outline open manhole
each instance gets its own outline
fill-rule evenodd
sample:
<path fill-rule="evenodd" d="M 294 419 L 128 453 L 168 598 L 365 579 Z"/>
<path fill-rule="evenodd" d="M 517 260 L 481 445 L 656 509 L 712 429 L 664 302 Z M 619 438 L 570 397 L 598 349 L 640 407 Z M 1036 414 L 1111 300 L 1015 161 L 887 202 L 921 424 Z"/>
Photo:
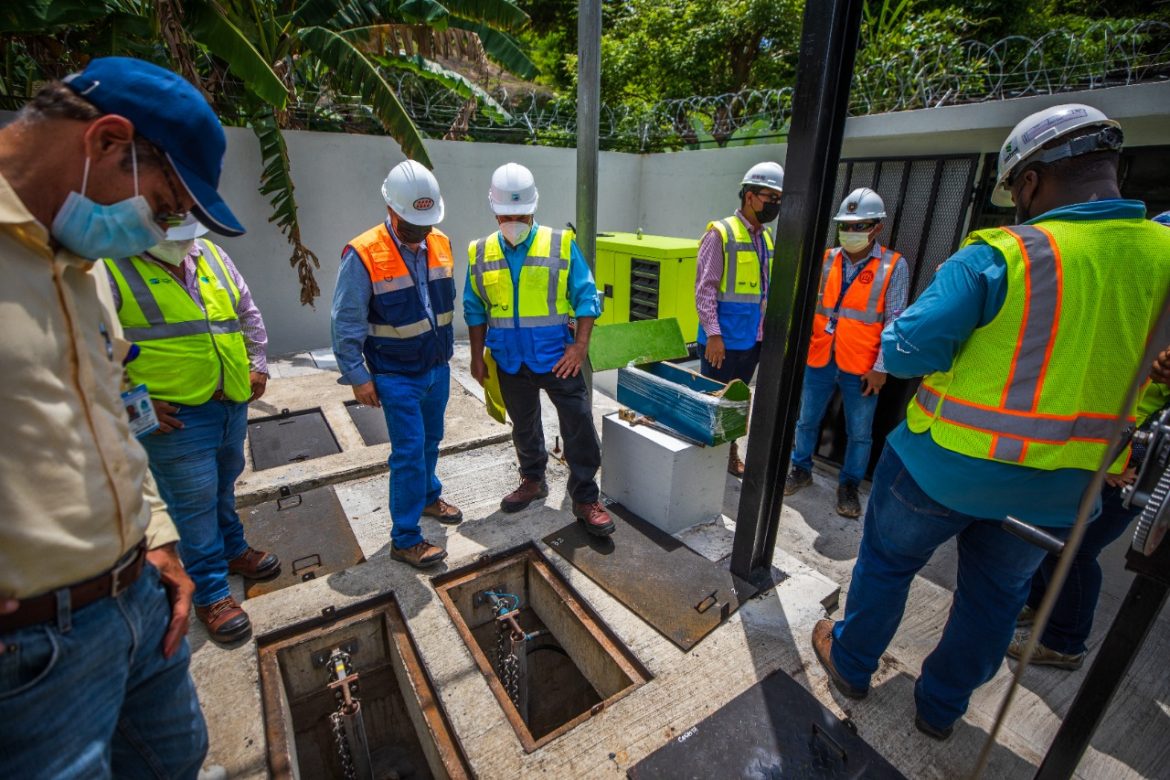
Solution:
<path fill-rule="evenodd" d="M 291 463 L 304 461 L 341 452 L 340 447 L 320 409 L 315 408 L 291 413 L 287 408 L 278 415 L 250 420 L 248 424 L 248 433 L 254 472 Z"/>
<path fill-rule="evenodd" d="M 269 770 L 275 778 L 468 778 L 474 776 L 443 710 L 394 595 L 389 593 L 274 631 L 257 638 Z"/>
<path fill-rule="evenodd" d="M 384 413 L 381 408 L 363 405 L 355 400 L 346 401 L 346 407 L 365 444 L 369 446 L 388 443 L 389 439 L 388 429 Z"/>
<path fill-rule="evenodd" d="M 600 712 L 651 678 L 650 674 L 536 548 L 530 544 L 435 578 L 435 588 L 527 752 L 533 751 Z"/>

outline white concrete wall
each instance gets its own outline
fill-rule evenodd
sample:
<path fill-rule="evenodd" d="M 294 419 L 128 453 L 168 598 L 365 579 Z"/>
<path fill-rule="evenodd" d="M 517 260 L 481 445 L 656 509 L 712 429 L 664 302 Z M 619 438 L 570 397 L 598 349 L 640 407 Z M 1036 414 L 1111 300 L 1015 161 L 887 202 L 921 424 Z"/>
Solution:
<path fill-rule="evenodd" d="M 271 355 L 329 346 L 329 310 L 342 248 L 352 238 L 383 219 L 387 211 L 379 189 L 389 169 L 405 158 L 390 138 L 297 131 L 286 133 L 304 243 L 318 255 L 322 267 L 315 272 L 323 294 L 312 309 L 298 305 L 298 279 L 288 264 L 289 246 L 274 224 L 267 223 L 271 206 L 257 194 L 260 166 L 258 146 L 250 131 L 228 128 L 229 145 L 223 180 L 223 193 L 250 232 L 241 238 L 222 241 L 250 284 L 268 325 Z M 537 219 L 556 227 L 575 220 L 575 150 L 542 147 L 435 141 L 426 142 L 445 201 L 446 215 L 441 228 L 450 236 L 455 254 L 457 285 L 461 293 L 466 270 L 466 244 L 494 230 L 495 222 L 486 202 L 490 176 L 495 167 L 509 161 L 519 161 L 534 170 L 541 196 Z M 600 173 L 599 223 L 609 229 L 635 230 L 642 158 L 633 154 L 602 154 Z M 455 320 L 458 333 L 466 333 L 458 305 Z"/>

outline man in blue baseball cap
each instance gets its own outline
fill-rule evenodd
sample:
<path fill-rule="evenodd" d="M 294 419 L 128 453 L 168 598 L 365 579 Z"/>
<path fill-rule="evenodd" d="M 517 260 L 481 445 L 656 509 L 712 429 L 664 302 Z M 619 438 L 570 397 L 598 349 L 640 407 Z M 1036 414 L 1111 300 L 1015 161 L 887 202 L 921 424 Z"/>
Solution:
<path fill-rule="evenodd" d="M 238 235 L 244 230 L 217 192 L 226 138 L 216 116 L 199 92 L 176 74 L 133 58 L 95 58 L 83 72 L 45 86 L 0 133 L 0 311 L 5 325 L 0 350 L 4 379 L 0 394 L 0 500 L 5 519 L 0 525 L 0 724 L 0 775 L 20 778 L 196 776 L 207 751 L 207 733 L 189 671 L 190 652 L 185 638 L 193 588 L 175 550 L 177 535 L 164 506 L 144 499 L 148 457 L 131 432 L 122 398 L 123 363 L 129 355 L 105 278 L 93 273 L 93 259 L 137 254 L 162 241 L 164 230 L 190 212 L 221 235 Z"/>

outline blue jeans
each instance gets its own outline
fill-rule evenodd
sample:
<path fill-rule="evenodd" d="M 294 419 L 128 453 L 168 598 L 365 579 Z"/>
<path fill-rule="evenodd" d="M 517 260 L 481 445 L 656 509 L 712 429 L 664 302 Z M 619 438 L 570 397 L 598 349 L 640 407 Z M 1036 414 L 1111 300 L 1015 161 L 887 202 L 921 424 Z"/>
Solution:
<path fill-rule="evenodd" d="M 57 620 L 0 634 L 0 640 L 10 648 L 0 655 L 0 777 L 55 780 L 79 778 L 195 778 L 208 748 L 207 731 L 189 671 L 190 649 L 185 640 L 174 657 L 165 660 L 160 649 L 170 618 L 170 605 L 155 569 L 147 564 L 137 583 L 116 598 L 105 598 L 76 611 L 59 607 Z"/>
<path fill-rule="evenodd" d="M 420 528 L 420 518 L 424 507 L 440 499 L 442 486 L 435 473 L 440 443 L 444 434 L 444 416 L 450 390 L 450 370 L 446 363 L 417 375 L 395 374 L 376 374 L 373 380 L 386 419 L 391 446 L 388 462 L 390 470 L 389 503 L 392 522 L 391 537 L 394 548 L 405 549 L 424 541 Z"/>
<path fill-rule="evenodd" d="M 1073 655 L 1085 652 L 1087 639 L 1091 630 L 1102 584 L 1102 571 L 1097 559 L 1102 550 L 1124 533 L 1132 520 L 1142 511 L 1139 507 L 1126 508 L 1122 505 L 1121 488 L 1106 486 L 1102 492 L 1101 514 L 1089 524 L 1040 642 L 1046 647 L 1059 652 Z M 1027 605 L 1038 610 L 1059 560 L 1057 556 L 1047 554 L 1032 579 Z"/>
<path fill-rule="evenodd" d="M 241 522 L 235 508 L 235 482 L 244 469 L 244 444 L 247 428 L 247 405 L 225 401 L 211 401 L 197 406 L 181 406 L 175 414 L 185 427 L 168 434 L 159 433 L 139 439 L 148 452 L 150 468 L 180 535 L 179 552 L 185 567 L 196 587 L 194 602 L 198 606 L 210 605 L 230 595 L 228 583 L 228 561 L 244 553 L 248 547 Z"/>
<path fill-rule="evenodd" d="M 919 716 L 936 728 L 945 729 L 965 713 L 971 693 L 994 675 L 1014 634 L 1015 619 L 1027 599 L 1031 578 L 1046 553 L 1003 530 L 997 520 L 978 518 L 950 510 L 925 494 L 892 448 L 886 446 L 876 468 L 858 558 L 853 571 L 844 618 L 834 626 L 831 659 L 838 673 L 852 686 L 865 691 L 902 618 L 911 582 L 939 546 L 954 536 L 958 538 L 958 577 L 950 614 L 937 647 L 925 660 L 914 691 Z M 1048 528 L 1057 537 L 1067 536 L 1067 529 Z"/>
<path fill-rule="evenodd" d="M 819 442 L 821 424 L 835 389 L 840 388 L 845 413 L 847 442 L 845 457 L 839 476 L 839 483 L 858 485 L 865 475 L 871 453 L 873 420 L 878 398 L 877 394 L 862 396 L 861 376 L 839 370 L 834 361 L 830 361 L 826 366 L 819 368 L 806 366 L 803 381 L 801 403 L 792 460 L 792 466 L 811 471 L 813 454 Z"/>

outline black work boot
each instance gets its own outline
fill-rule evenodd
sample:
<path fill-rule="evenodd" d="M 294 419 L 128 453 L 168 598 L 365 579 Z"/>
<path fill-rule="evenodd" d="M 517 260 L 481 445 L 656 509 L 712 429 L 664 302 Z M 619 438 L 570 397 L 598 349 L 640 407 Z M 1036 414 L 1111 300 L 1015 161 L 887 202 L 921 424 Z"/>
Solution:
<path fill-rule="evenodd" d="M 847 483 L 839 485 L 837 493 L 837 513 L 842 516 L 849 518 L 857 518 L 861 516 L 862 511 L 857 486 Z"/>
<path fill-rule="evenodd" d="M 794 465 L 786 479 L 784 487 L 784 495 L 789 496 L 794 494 L 803 488 L 812 484 L 812 476 L 809 470 Z"/>

